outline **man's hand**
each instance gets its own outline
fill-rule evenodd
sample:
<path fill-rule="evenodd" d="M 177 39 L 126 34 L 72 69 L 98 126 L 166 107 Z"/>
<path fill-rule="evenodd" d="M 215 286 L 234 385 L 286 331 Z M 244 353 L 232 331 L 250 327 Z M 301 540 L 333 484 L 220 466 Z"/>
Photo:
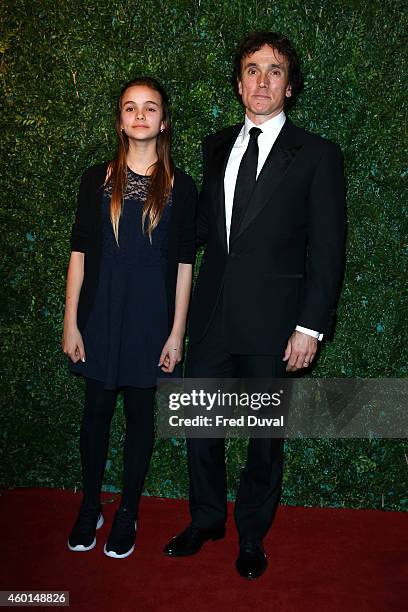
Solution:
<path fill-rule="evenodd" d="M 286 371 L 291 372 L 297 371 L 297 370 L 308 367 L 312 362 L 317 350 L 317 339 L 307 334 L 295 330 L 288 341 L 284 356 L 282 361 L 288 361 Z"/>

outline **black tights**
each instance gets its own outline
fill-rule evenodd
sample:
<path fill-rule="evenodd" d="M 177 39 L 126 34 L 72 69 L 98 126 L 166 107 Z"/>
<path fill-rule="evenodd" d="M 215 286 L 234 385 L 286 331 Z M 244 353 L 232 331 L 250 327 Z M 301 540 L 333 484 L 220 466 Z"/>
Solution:
<path fill-rule="evenodd" d="M 155 387 L 145 388 L 125 387 L 123 391 L 124 395 L 124 409 L 126 421 L 126 430 L 123 454 L 123 487 L 121 503 L 121 507 L 126 507 L 137 514 L 139 502 L 154 443 L 154 403 Z M 81 428 L 80 447 L 83 480 L 84 504 L 94 506 L 99 505 L 101 487 L 105 468 L 109 442 L 110 424 L 116 403 L 117 391 L 105 390 L 102 382 L 86 378 L 86 386 L 84 410 Z"/>

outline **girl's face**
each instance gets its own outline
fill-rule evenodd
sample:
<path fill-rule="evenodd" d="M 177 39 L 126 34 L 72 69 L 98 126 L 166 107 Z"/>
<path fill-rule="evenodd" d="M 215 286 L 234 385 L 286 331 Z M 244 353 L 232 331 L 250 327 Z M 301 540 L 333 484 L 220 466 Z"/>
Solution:
<path fill-rule="evenodd" d="M 165 129 L 165 125 L 162 120 L 163 112 L 161 95 L 156 90 L 152 89 L 145 85 L 135 85 L 128 88 L 122 96 L 121 107 L 121 127 L 130 140 L 145 141 L 156 138 L 160 131 Z"/>

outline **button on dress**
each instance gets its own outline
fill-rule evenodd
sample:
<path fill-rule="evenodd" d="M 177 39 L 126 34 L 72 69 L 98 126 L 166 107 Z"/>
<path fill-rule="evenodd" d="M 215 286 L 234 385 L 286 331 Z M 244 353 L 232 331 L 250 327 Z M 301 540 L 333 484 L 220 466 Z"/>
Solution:
<path fill-rule="evenodd" d="M 103 382 L 104 388 L 113 390 L 126 386 L 145 388 L 155 386 L 157 377 L 163 374 L 157 364 L 168 335 L 168 320 L 165 278 L 168 230 L 172 199 L 170 195 L 158 225 L 153 232 L 151 243 L 147 232 L 142 232 L 142 211 L 150 179 L 127 169 L 127 184 L 119 227 L 119 246 L 116 242 L 110 218 L 111 185 L 105 187 L 102 206 L 103 227 L 102 236 L 102 252 L 98 285 L 95 300 L 82 335 L 84 343 L 86 362 L 70 363 L 71 372 Z"/>

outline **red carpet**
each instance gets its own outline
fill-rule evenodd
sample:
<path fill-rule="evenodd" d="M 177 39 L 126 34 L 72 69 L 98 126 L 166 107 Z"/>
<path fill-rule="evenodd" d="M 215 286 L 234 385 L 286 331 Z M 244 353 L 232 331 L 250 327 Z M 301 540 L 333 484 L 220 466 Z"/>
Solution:
<path fill-rule="evenodd" d="M 117 503 L 104 504 L 105 525 L 99 530 L 96 548 L 86 553 L 73 553 L 67 549 L 66 540 L 82 496 L 73 492 L 45 489 L 18 489 L 11 491 L 3 491 L 0 498 L 2 531 L 0 590 L 65 590 L 70 592 L 70 608 L 86 612 L 121 611 L 223 611 L 314 612 L 400 612 L 408 610 L 407 583 L 408 537 L 406 514 L 368 510 L 326 509 L 280 506 L 274 525 L 264 542 L 269 562 L 268 571 L 253 583 L 241 578 L 235 571 L 237 541 L 231 506 L 226 539 L 207 543 L 198 555 L 180 559 L 166 558 L 161 551 L 166 542 L 189 522 L 187 502 L 156 498 L 143 498 L 135 554 L 124 560 L 110 559 L 103 554 L 103 547 Z M 113 498 L 105 494 L 104 500 Z"/>

